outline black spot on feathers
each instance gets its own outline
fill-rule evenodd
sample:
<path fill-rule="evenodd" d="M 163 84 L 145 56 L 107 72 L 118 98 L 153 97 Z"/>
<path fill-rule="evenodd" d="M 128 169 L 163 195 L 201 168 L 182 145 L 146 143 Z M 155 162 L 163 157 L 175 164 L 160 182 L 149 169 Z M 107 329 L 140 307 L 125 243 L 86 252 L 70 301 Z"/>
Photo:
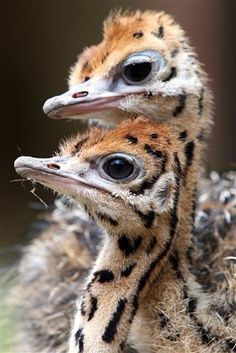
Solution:
<path fill-rule="evenodd" d="M 140 31 L 138 32 L 133 33 L 133 38 L 138 39 L 142 38 L 144 36 L 143 32 Z"/>
<path fill-rule="evenodd" d="M 170 72 L 170 73 L 166 78 L 161 81 L 163 82 L 167 82 L 171 80 L 172 78 L 176 77 L 177 73 L 177 71 L 175 67 L 171 67 Z"/>
<path fill-rule="evenodd" d="M 121 235 L 118 239 L 118 244 L 119 248 L 127 258 L 130 254 L 134 254 L 140 246 L 142 242 L 142 237 L 140 236 L 129 238 L 125 235 Z"/>
<path fill-rule="evenodd" d="M 79 352 L 82 353 L 84 352 L 84 338 L 83 329 L 81 328 L 76 332 L 75 336 L 76 344 L 80 345 L 79 346 Z"/>
<path fill-rule="evenodd" d="M 90 301 L 91 308 L 90 312 L 88 316 L 88 321 L 90 321 L 93 317 L 98 308 L 97 304 L 98 302 L 97 298 L 93 296 L 91 296 Z"/>
<path fill-rule="evenodd" d="M 150 33 L 159 39 L 163 39 L 164 35 L 164 28 L 162 24 L 158 29 L 158 31 L 154 32 L 156 31 L 154 31 Z"/>
<path fill-rule="evenodd" d="M 174 110 L 173 112 L 173 116 L 176 117 L 183 112 L 185 107 L 186 101 L 186 97 L 187 97 L 185 92 L 180 95 L 179 94 L 178 100 L 178 104 Z"/>
<path fill-rule="evenodd" d="M 111 343 L 114 339 L 117 332 L 117 328 L 122 316 L 126 306 L 127 300 L 126 298 L 122 299 L 119 299 L 116 309 L 106 327 L 101 339 L 107 343 Z"/>
<path fill-rule="evenodd" d="M 101 283 L 105 283 L 113 281 L 115 277 L 113 272 L 110 270 L 99 270 L 101 271 L 96 271 L 94 274 L 94 276 L 97 281 L 97 282 Z"/>
<path fill-rule="evenodd" d="M 128 134 L 124 136 L 126 140 L 127 139 L 131 144 L 137 144 L 138 140 L 137 137 L 133 136 L 135 135 Z"/>
<path fill-rule="evenodd" d="M 131 264 L 125 268 L 125 269 L 121 271 L 121 276 L 124 277 L 128 277 L 131 273 L 136 265 L 136 263 L 133 263 Z"/>

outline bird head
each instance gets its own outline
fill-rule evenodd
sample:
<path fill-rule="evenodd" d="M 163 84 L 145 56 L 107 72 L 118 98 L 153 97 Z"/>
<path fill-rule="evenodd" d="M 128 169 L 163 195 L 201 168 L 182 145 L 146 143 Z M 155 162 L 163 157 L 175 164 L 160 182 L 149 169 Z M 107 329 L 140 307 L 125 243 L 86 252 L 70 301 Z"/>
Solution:
<path fill-rule="evenodd" d="M 205 75 L 183 30 L 170 16 L 162 12 L 147 11 L 143 12 L 138 11 L 129 13 L 115 13 L 109 16 L 104 25 L 104 32 L 103 41 L 96 46 L 89 47 L 80 55 L 78 60 L 71 70 L 69 81 L 69 91 L 49 99 L 44 104 L 44 112 L 50 117 L 55 119 L 72 118 L 86 119 L 93 118 L 109 121 L 116 124 L 122 119 L 132 116 L 143 115 L 161 121 L 167 119 L 175 114 L 176 105 L 179 101 L 184 103 L 186 96 L 193 96 L 201 99 L 202 92 L 206 79 Z M 195 108 L 193 103 L 191 109 Z"/>
<path fill-rule="evenodd" d="M 113 130 L 105 131 L 95 128 L 85 135 L 68 140 L 61 146 L 60 153 L 53 157 L 44 159 L 28 157 L 19 157 L 15 162 L 15 168 L 18 174 L 27 179 L 31 179 L 44 185 L 55 191 L 67 196 L 84 207 L 87 212 L 101 224 L 104 228 L 108 228 L 110 232 L 119 229 L 119 232 L 147 231 L 156 224 L 158 218 L 167 213 L 173 206 L 173 198 L 178 171 L 176 167 L 174 157 L 177 149 L 181 150 L 167 127 L 162 126 L 143 118 L 138 118 L 134 121 L 126 121 Z M 179 157 L 184 158 L 181 151 Z"/>

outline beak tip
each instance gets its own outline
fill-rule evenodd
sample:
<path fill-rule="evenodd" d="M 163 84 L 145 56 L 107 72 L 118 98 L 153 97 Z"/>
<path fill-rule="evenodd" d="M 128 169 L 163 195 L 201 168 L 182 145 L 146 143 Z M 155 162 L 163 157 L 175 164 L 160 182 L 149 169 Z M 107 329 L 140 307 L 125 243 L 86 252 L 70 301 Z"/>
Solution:
<path fill-rule="evenodd" d="M 22 167 L 24 165 L 25 157 L 18 157 L 14 162 L 14 168 L 16 169 Z"/>
<path fill-rule="evenodd" d="M 59 114 L 60 107 L 61 108 L 62 108 L 58 103 L 56 97 L 52 97 L 52 98 L 47 99 L 43 105 L 42 109 L 43 111 L 49 118 L 54 119 L 59 119 L 61 118 L 61 114 Z"/>
<path fill-rule="evenodd" d="M 31 157 L 29 157 L 21 156 L 16 159 L 14 163 L 14 168 L 18 175 L 19 174 L 21 177 L 26 178 L 28 177 L 27 169 L 28 171 L 27 167 L 31 165 L 30 163 Z"/>
<path fill-rule="evenodd" d="M 49 114 L 51 109 L 52 109 L 51 104 L 51 98 L 49 99 L 47 99 L 44 103 L 42 108 L 43 112 L 47 115 Z"/>

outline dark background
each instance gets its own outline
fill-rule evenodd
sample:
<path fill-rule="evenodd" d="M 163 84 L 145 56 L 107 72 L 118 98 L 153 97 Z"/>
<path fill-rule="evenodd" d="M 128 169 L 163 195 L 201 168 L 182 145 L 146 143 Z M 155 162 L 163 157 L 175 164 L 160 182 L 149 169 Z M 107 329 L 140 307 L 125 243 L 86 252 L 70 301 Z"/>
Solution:
<path fill-rule="evenodd" d="M 11 183 L 11 180 L 18 178 L 13 169 L 13 162 L 20 154 L 42 157 L 50 156 L 57 147 L 60 138 L 77 130 L 80 126 L 79 122 L 56 121 L 51 120 L 44 115 L 41 108 L 46 98 L 64 91 L 67 85 L 66 81 L 69 67 L 74 63 L 78 54 L 85 46 L 97 43 L 101 40 L 101 28 L 103 20 L 112 8 L 116 7 L 164 10 L 172 14 L 175 18 L 186 30 L 212 80 L 212 85 L 215 95 L 215 127 L 209 146 L 208 170 L 216 170 L 220 172 L 235 167 L 235 116 L 236 106 L 235 87 L 236 49 L 235 45 L 236 11 L 236 0 L 130 0 L 124 1 L 108 0 L 1 0 L 0 21 L 2 27 L 0 32 L 1 56 L 0 70 L 1 74 L 0 112 L 1 116 L 0 139 L 1 166 L 0 199 L 0 264 L 10 262 L 14 256 L 11 250 L 13 245 L 25 242 L 29 224 L 35 219 L 38 211 L 30 209 L 29 204 L 38 200 L 30 193 L 31 187 L 26 185 L 26 191 L 19 182 Z M 40 189 L 39 195 L 48 202 L 52 199 Z"/>

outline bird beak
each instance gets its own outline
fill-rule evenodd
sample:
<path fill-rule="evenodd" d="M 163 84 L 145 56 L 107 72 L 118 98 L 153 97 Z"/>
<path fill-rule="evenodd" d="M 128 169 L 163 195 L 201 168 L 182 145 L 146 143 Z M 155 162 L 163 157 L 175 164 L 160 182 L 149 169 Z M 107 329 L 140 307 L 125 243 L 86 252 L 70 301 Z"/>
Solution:
<path fill-rule="evenodd" d="M 126 87 L 124 86 L 115 88 L 113 82 L 108 78 L 100 78 L 98 79 L 91 79 L 85 82 L 75 86 L 63 94 L 50 98 L 44 103 L 43 110 L 49 117 L 55 119 L 74 118 L 78 115 L 94 112 L 119 109 L 119 101 L 130 94 L 144 93 L 143 88 L 137 87 Z"/>
<path fill-rule="evenodd" d="M 44 185 L 56 191 L 60 192 L 69 196 L 72 196 L 80 190 L 83 190 L 85 187 L 90 188 L 94 188 L 85 182 L 78 176 L 73 172 L 72 168 L 68 167 L 68 159 L 71 157 L 66 157 L 54 156 L 56 157 L 42 159 L 38 158 L 28 157 L 23 156 L 16 159 L 14 165 L 15 169 L 18 174 L 27 179 L 31 179 Z"/>

